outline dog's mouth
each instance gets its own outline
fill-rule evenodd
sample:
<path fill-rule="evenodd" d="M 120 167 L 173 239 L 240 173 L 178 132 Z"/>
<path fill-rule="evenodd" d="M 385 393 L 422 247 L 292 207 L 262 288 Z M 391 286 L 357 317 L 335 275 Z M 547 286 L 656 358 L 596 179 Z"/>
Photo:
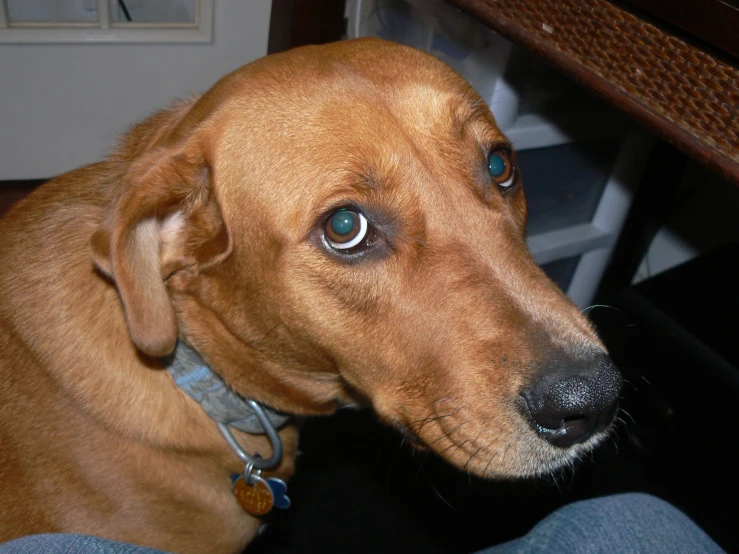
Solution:
<path fill-rule="evenodd" d="M 538 477 L 555 472 L 574 463 L 601 443 L 612 433 L 613 422 L 585 440 L 566 447 L 556 446 L 533 430 L 525 419 L 518 413 L 506 425 L 499 420 L 495 426 L 455 413 L 448 417 L 432 416 L 417 430 L 397 419 L 390 423 L 413 447 L 422 450 L 431 450 L 451 464 L 463 470 L 487 479 L 509 479 Z"/>

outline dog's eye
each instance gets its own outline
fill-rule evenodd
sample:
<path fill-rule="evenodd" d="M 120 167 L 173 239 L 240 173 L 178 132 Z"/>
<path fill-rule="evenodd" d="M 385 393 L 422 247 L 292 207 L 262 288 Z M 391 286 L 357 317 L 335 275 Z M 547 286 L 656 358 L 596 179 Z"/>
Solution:
<path fill-rule="evenodd" d="M 364 215 L 360 212 L 343 208 L 336 211 L 328 220 L 325 227 L 325 234 L 327 242 L 335 249 L 340 250 L 345 250 L 350 249 L 358 245 L 367 237 L 368 231 L 368 224 Z"/>
<path fill-rule="evenodd" d="M 503 189 L 509 189 L 515 182 L 516 172 L 509 151 L 505 149 L 497 149 L 491 153 L 488 159 L 488 167 L 490 175 L 495 181 L 497 185 Z"/>

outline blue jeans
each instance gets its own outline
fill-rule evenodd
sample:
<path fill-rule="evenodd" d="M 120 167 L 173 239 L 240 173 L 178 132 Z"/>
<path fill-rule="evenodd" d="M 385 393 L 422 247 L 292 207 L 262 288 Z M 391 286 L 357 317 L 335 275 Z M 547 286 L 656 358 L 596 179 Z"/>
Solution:
<path fill-rule="evenodd" d="M 684 553 L 697 554 L 722 553 L 721 549 L 694 523 L 684 514 L 666 502 L 645 494 L 631 493 L 583 501 L 566 506 L 549 515 L 523 537 L 485 550 L 477 554 L 526 554 L 531 553 L 568 554 L 589 553 L 668 554 Z M 0 545 L 0 554 L 154 554 L 162 551 L 81 535 L 34 535 Z"/>
<path fill-rule="evenodd" d="M 629 493 L 587 500 L 571 504 L 557 510 L 538 523 L 525 536 L 487 549 L 477 554 L 531 554 L 535 553 L 600 554 L 628 553 L 633 554 L 704 554 L 723 553 L 722 549 L 691 520 L 683 513 L 668 503 L 650 495 L 639 493 Z"/>

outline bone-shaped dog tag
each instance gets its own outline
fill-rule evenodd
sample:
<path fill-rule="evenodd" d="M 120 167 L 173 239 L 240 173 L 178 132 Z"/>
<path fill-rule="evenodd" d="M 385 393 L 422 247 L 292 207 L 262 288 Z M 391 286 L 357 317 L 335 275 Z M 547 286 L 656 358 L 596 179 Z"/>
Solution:
<path fill-rule="evenodd" d="M 246 479 L 243 475 L 237 479 L 234 484 L 234 493 L 238 502 L 245 511 L 250 514 L 256 516 L 263 516 L 270 512 L 274 504 L 274 498 L 272 490 L 265 479 L 257 475 L 253 474 L 249 476 L 251 483 L 247 483 Z"/>

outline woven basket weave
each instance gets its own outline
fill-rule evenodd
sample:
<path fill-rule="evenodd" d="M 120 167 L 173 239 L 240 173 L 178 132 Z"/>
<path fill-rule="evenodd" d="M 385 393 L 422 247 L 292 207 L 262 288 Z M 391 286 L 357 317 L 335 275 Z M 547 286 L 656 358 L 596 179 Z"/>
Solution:
<path fill-rule="evenodd" d="M 697 160 L 739 185 L 739 69 L 605 0 L 451 0 L 451 2 L 505 36 L 535 51 L 586 87 L 603 96 Z"/>

